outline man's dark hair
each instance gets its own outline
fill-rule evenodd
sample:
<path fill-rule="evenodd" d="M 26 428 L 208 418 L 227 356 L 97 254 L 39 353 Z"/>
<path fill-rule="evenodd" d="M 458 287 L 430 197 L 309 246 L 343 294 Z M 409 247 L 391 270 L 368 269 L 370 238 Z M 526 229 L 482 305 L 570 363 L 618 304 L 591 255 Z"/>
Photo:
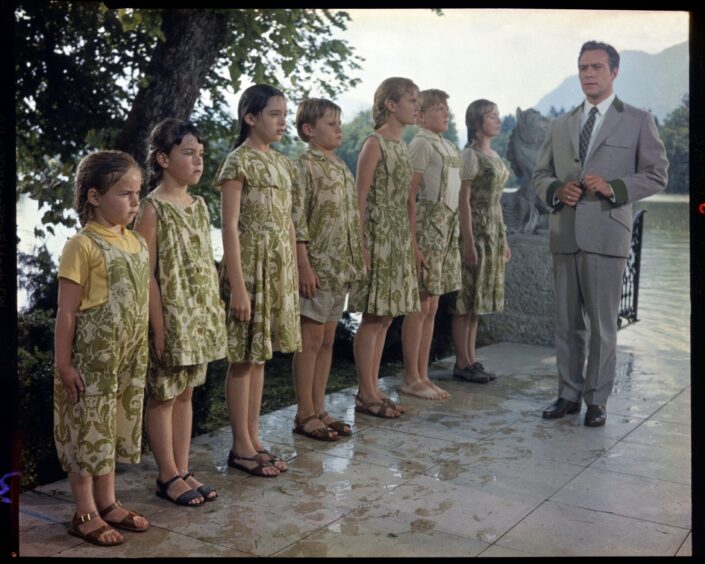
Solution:
<path fill-rule="evenodd" d="M 583 44 L 580 51 L 578 61 L 585 51 L 602 50 L 606 52 L 608 56 L 610 70 L 613 70 L 619 67 L 620 59 L 620 55 L 614 47 L 606 43 L 592 40 Z"/>

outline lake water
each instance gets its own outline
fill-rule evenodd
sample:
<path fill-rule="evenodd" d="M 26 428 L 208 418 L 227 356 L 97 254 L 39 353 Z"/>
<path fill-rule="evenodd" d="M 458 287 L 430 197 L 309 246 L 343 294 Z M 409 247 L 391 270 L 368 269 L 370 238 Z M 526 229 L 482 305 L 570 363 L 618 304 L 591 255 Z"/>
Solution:
<path fill-rule="evenodd" d="M 658 195 L 635 204 L 635 210 L 646 209 L 642 256 L 638 311 L 640 337 L 660 346 L 679 351 L 690 351 L 690 294 L 688 196 Z M 34 201 L 23 195 L 18 203 L 17 216 L 19 242 L 18 249 L 28 253 L 36 251 L 37 244 L 33 234 L 34 227 L 39 224 L 41 216 Z M 57 226 L 55 235 L 48 239 L 47 246 L 52 255 L 57 259 L 67 238 L 74 234 L 76 230 Z M 220 260 L 223 254 L 220 230 L 213 228 L 211 234 L 215 259 Z M 27 302 L 24 291 L 18 291 L 18 304 L 21 308 Z M 631 331 L 628 327 L 621 331 Z"/>

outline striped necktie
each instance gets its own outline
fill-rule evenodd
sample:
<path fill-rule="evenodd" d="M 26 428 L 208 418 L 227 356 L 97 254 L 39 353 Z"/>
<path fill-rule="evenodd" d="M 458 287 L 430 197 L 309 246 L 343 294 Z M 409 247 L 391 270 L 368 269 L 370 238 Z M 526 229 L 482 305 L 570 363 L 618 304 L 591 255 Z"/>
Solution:
<path fill-rule="evenodd" d="M 579 143 L 579 155 L 581 164 L 584 164 L 585 159 L 596 117 L 598 111 L 597 107 L 593 106 L 585 123 L 580 134 Z"/>

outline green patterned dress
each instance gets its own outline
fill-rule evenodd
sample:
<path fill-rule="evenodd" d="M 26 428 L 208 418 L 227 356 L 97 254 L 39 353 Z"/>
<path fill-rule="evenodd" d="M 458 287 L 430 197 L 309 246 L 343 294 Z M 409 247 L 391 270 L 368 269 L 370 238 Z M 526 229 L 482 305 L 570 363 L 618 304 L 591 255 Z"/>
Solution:
<path fill-rule="evenodd" d="M 473 311 L 476 315 L 504 311 L 504 290 L 505 270 L 504 253 L 505 229 L 502 219 L 501 197 L 509 172 L 507 168 L 500 157 L 491 157 L 471 148 L 465 148 L 461 154 L 463 165 L 462 180 L 472 180 L 470 195 L 473 234 L 479 262 L 472 270 L 463 263 L 462 271 L 463 285 L 457 296 L 454 313 L 463 314 Z M 461 250 L 463 244 L 461 235 L 459 242 Z"/>
<path fill-rule="evenodd" d="M 148 202 L 154 207 L 157 217 L 157 260 L 156 277 L 159 285 L 164 318 L 165 340 L 164 358 L 160 362 L 155 353 L 153 339 L 150 339 L 150 363 L 148 387 L 149 394 L 162 402 L 180 395 L 188 387 L 194 387 L 205 383 L 206 363 L 226 356 L 227 337 L 225 323 L 225 308 L 220 295 L 210 236 L 210 217 L 203 197 L 197 196 L 191 205 L 183 207 L 164 200 L 151 193 L 141 202 L 137 222 Z"/>
<path fill-rule="evenodd" d="M 103 250 L 108 280 L 108 300 L 101 305 L 77 312 L 75 334 L 72 351 L 74 364 L 85 383 L 85 391 L 76 404 L 71 402 L 57 372 L 54 377 L 54 436 L 58 457 L 64 471 L 78 473 L 83 476 L 99 476 L 113 471 L 116 462 L 136 463 L 140 462 L 143 402 L 147 365 L 149 255 L 145 241 L 139 234 L 135 233 L 141 245 L 140 253 L 130 253 L 110 244 L 96 233 L 83 229 L 80 234 L 88 237 Z"/>
<path fill-rule="evenodd" d="M 233 314 L 228 313 L 228 360 L 232 363 L 263 363 L 272 357 L 273 351 L 292 352 L 301 350 L 297 272 L 290 239 L 292 178 L 296 175 L 295 165 L 275 150 L 263 152 L 243 144 L 228 155 L 216 174 L 214 184 L 219 188 L 226 181 L 244 178 L 238 227 L 242 267 L 246 289 L 252 300 L 252 316 L 250 322 L 238 321 Z M 230 288 L 225 259 L 222 260 L 220 276 L 223 300 L 229 305 Z"/>
<path fill-rule="evenodd" d="M 461 261 L 458 243 L 459 230 L 458 213 L 458 196 L 460 185 L 460 170 L 461 162 L 456 146 L 441 136 L 421 127 L 409 146 L 410 159 L 415 172 L 422 173 L 416 205 L 416 238 L 417 244 L 426 261 L 426 265 L 419 274 L 419 289 L 431 296 L 438 296 L 458 290 L 461 286 Z"/>
<path fill-rule="evenodd" d="M 378 134 L 372 134 L 380 143 L 382 157 L 377 165 L 367 199 L 365 215 L 365 240 L 371 259 L 371 270 L 367 274 L 367 279 L 352 285 L 348 310 L 393 317 L 420 310 L 420 304 L 416 268 L 407 209 L 407 202 L 411 179 L 411 167 L 406 143 L 400 140 L 389 140 Z"/>

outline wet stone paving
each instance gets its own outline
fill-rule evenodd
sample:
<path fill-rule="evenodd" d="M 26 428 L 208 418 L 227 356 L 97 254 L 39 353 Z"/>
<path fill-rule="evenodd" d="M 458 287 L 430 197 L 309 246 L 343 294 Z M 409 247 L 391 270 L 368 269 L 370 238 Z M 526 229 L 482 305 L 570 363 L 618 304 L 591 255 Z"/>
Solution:
<path fill-rule="evenodd" d="M 180 507 L 154 496 L 155 464 L 149 452 L 137 466 L 118 465 L 117 494 L 126 507 L 147 515 L 152 527 L 142 534 L 124 532 L 126 542 L 114 548 L 95 547 L 66 533 L 73 510 L 68 480 L 45 485 L 20 496 L 20 556 L 228 557 L 247 556 L 319 557 L 348 556 L 660 556 L 691 555 L 690 353 L 640 344 L 638 323 L 619 332 L 618 373 L 604 428 L 583 427 L 584 412 L 557 420 L 542 420 L 541 411 L 554 399 L 557 387 L 553 348 L 504 342 L 480 348 L 479 359 L 498 379 L 484 385 L 451 380 L 453 357 L 435 363 L 431 376 L 453 395 L 448 401 L 436 402 L 398 395 L 399 376 L 382 379 L 383 390 L 407 407 L 407 413 L 398 419 L 382 419 L 354 413 L 353 389 L 328 395 L 327 410 L 353 424 L 354 435 L 330 444 L 291 434 L 295 405 L 262 416 L 262 435 L 267 446 L 290 463 L 289 471 L 273 479 L 258 478 L 227 467 L 226 459 L 231 439 L 229 427 L 193 439 L 191 469 L 201 481 L 217 487 L 219 498 L 198 508 Z"/>

